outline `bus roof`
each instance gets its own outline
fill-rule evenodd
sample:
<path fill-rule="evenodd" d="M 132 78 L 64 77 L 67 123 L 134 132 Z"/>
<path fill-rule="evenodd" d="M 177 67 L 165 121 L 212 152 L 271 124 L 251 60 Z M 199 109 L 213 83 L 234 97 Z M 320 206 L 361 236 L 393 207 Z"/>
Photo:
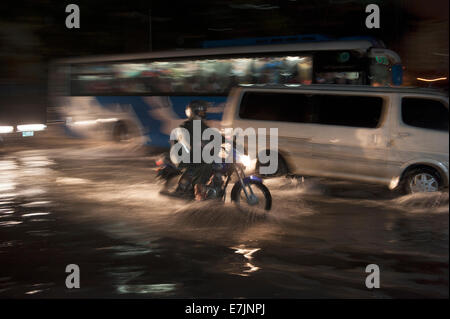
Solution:
<path fill-rule="evenodd" d="M 218 40 L 206 40 L 202 42 L 202 47 L 206 48 L 221 47 L 236 46 L 259 45 L 277 44 L 317 42 L 330 41 L 346 41 L 363 40 L 370 41 L 374 47 L 384 48 L 384 43 L 371 36 L 357 36 L 334 38 L 321 34 L 300 34 L 296 35 L 280 36 L 259 37 Z"/>
<path fill-rule="evenodd" d="M 313 51 L 342 50 L 367 50 L 374 46 L 371 41 L 365 40 L 347 40 L 345 41 L 327 41 L 272 45 L 246 46 L 234 47 L 206 48 L 179 50 L 152 52 L 132 54 L 112 55 L 104 55 L 85 57 L 78 57 L 56 60 L 55 63 L 67 64 L 72 63 L 116 62 L 131 60 L 158 59 L 171 58 L 194 57 L 201 57 L 240 54 L 268 53 L 306 51 L 304 52 Z"/>

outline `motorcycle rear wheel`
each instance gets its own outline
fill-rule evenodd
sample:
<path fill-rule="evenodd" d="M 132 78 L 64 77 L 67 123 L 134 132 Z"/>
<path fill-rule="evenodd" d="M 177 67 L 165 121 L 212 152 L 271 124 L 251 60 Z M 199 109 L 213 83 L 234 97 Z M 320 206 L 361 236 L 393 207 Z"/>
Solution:
<path fill-rule="evenodd" d="M 182 189 L 180 185 L 180 181 L 183 177 L 183 174 L 179 174 L 171 176 L 167 179 L 166 180 L 162 189 L 159 194 L 173 196 L 175 197 L 191 199 L 194 197 L 194 194 L 191 186 L 187 186 L 190 188 L 186 190 Z"/>

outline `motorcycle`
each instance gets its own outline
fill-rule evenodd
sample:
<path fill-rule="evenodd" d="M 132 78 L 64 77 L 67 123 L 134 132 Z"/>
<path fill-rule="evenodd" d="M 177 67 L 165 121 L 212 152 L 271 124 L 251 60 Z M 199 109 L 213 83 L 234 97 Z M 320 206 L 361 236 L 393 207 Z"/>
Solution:
<path fill-rule="evenodd" d="M 245 171 L 245 164 L 250 162 L 248 156 L 241 154 L 234 148 L 232 150 L 233 159 L 232 163 L 212 163 L 212 175 L 206 186 L 206 200 L 216 199 L 225 202 L 227 192 L 227 188 L 234 174 L 237 179 L 231 191 L 231 201 L 239 205 L 247 205 L 251 207 L 255 207 L 269 211 L 272 205 L 272 197 L 270 191 L 263 183 L 262 179 L 254 175 L 246 176 Z M 160 193 L 164 195 L 173 196 L 193 200 L 195 197 L 192 182 L 192 176 L 189 170 L 182 170 L 172 163 L 168 156 L 164 156 L 156 162 L 157 168 L 157 177 L 164 181 L 164 186 Z"/>

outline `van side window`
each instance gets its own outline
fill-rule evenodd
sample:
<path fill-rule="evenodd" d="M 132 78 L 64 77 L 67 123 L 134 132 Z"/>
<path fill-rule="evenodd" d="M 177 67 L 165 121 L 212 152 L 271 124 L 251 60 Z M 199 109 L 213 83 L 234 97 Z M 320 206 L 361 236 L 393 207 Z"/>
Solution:
<path fill-rule="evenodd" d="M 442 103 L 435 100 L 419 98 L 402 98 L 402 119 L 405 124 L 416 127 L 444 131 L 449 131 L 449 118 L 448 120 L 449 113 L 448 108 Z"/>
<path fill-rule="evenodd" d="M 328 125 L 348 126 L 352 127 L 375 128 L 379 125 L 380 118 L 382 113 L 383 101 L 382 97 L 358 96 L 334 95 L 316 95 L 313 97 L 316 113 L 316 123 Z"/>
<path fill-rule="evenodd" d="M 311 105 L 309 96 L 303 94 L 287 93 L 274 93 L 252 92 L 245 92 L 242 100 L 239 113 L 240 118 L 245 119 L 288 122 L 307 123 L 311 123 L 313 119 L 312 105 Z"/>

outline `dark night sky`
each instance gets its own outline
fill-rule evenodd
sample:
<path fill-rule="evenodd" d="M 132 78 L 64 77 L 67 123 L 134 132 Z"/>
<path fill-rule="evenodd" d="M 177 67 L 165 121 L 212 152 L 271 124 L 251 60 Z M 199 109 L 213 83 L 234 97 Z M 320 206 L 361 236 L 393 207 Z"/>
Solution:
<path fill-rule="evenodd" d="M 150 48 L 149 15 L 151 11 L 151 37 L 153 50 L 196 47 L 204 40 L 209 40 L 278 35 L 309 34 L 313 33 L 335 36 L 372 35 L 383 40 L 389 48 L 399 52 L 408 70 L 426 74 L 448 74 L 448 0 L 393 0 L 389 1 L 375 0 L 290 0 L 268 1 L 243 0 L 236 1 L 214 0 L 188 1 L 96 0 L 84 1 L 7 0 L 2 3 L 0 14 L 0 82 L 13 78 L 19 81 L 44 81 L 47 62 L 57 57 L 115 53 L 147 52 Z M 381 9 L 381 30 L 365 29 L 365 6 L 370 3 L 378 3 Z M 79 4 L 81 12 L 81 29 L 66 29 L 64 22 L 66 17 L 65 6 L 70 3 Z"/>
<path fill-rule="evenodd" d="M 64 10 L 69 1 L 15 1 L 3 11 L 2 23 L 13 23 L 32 27 L 34 32 L 40 39 L 45 47 L 44 54 L 50 56 L 104 53 L 141 52 L 149 49 L 149 11 L 152 16 L 152 46 L 154 50 L 181 47 L 196 47 L 203 39 L 226 39 L 230 38 L 317 33 L 338 36 L 357 35 L 361 34 L 373 35 L 388 41 L 393 41 L 408 28 L 408 13 L 402 9 L 402 1 L 354 1 L 350 0 L 306 1 L 254 1 L 250 0 L 244 1 L 136 1 L 98 0 L 94 1 L 72 1 L 80 6 L 81 14 L 81 30 L 67 30 L 64 25 L 66 14 Z M 367 30 L 364 25 L 366 14 L 364 10 L 366 5 L 373 2 L 379 3 L 382 11 L 382 30 Z"/>

